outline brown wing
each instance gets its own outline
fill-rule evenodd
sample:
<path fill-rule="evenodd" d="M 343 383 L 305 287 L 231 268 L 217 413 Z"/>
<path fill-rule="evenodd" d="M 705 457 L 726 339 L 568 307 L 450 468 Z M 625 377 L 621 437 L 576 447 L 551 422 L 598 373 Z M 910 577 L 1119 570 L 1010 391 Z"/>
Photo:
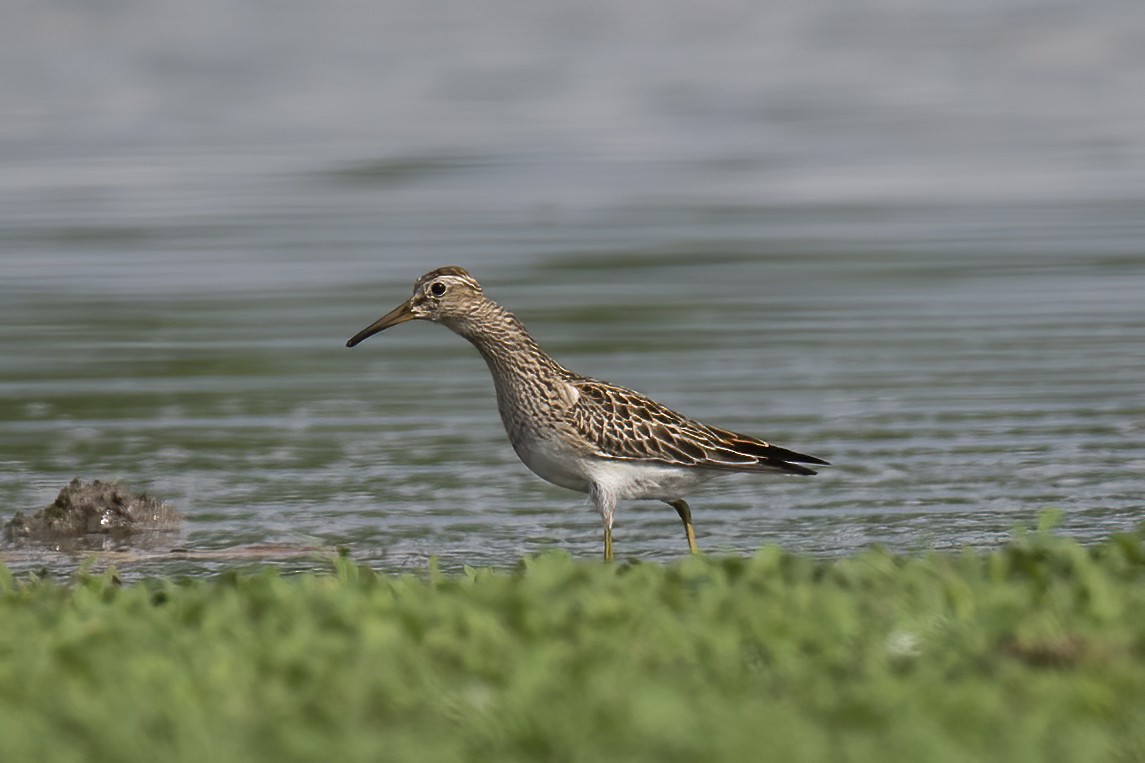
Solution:
<path fill-rule="evenodd" d="M 684 417 L 637 392 L 591 379 L 575 379 L 570 382 L 580 394 L 570 413 L 569 420 L 574 432 L 595 449 L 598 457 L 650 461 L 676 465 L 735 471 L 768 471 L 775 470 L 807 475 L 817 473 L 799 463 L 828 464 L 821 459 L 772 445 L 759 439 L 710 426 Z"/>

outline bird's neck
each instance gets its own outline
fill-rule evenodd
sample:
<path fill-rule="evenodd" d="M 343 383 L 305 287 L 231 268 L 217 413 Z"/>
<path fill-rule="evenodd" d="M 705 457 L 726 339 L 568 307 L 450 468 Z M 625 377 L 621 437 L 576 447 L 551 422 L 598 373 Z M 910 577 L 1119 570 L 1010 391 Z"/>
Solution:
<path fill-rule="evenodd" d="M 499 411 L 509 437 L 515 448 L 535 434 L 535 420 L 552 416 L 575 402 L 576 393 L 567 382 L 573 375 L 546 354 L 514 315 L 492 301 L 486 301 L 464 318 L 450 323 L 449 327 L 472 343 L 486 360 L 493 378 Z"/>
<path fill-rule="evenodd" d="M 539 345 L 516 316 L 492 300 L 485 300 L 464 318 L 453 320 L 447 326 L 474 345 L 485 359 L 496 379 L 563 375 L 568 373 L 541 349 Z"/>

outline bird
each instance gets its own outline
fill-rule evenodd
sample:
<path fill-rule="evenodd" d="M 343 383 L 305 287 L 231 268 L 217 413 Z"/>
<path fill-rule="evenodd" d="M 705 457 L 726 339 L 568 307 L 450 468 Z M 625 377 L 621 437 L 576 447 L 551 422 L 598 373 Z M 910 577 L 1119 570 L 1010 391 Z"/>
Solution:
<path fill-rule="evenodd" d="M 683 524 L 689 552 L 699 554 L 690 506 L 684 498 L 693 488 L 719 476 L 732 473 L 779 473 L 808 476 L 817 472 L 805 465 L 830 465 L 825 460 L 683 416 L 637 391 L 569 371 L 544 351 L 515 315 L 487 296 L 479 282 L 462 267 L 446 265 L 418 277 L 408 299 L 350 338 L 345 345 L 351 349 L 370 337 L 399 324 L 419 319 L 441 324 L 468 340 L 485 360 L 492 375 L 500 417 L 516 455 L 531 471 L 549 483 L 587 494 L 600 515 L 604 538 L 604 560 L 613 560 L 612 530 L 617 504 L 623 500 L 659 500 L 674 508 Z"/>

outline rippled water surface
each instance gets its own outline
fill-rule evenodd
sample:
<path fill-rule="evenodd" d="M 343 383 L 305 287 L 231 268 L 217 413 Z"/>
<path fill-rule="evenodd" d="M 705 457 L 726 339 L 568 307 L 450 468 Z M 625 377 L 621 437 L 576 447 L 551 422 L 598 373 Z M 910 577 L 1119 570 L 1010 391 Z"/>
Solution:
<path fill-rule="evenodd" d="M 727 477 L 691 496 L 701 547 L 746 554 L 766 543 L 828 556 L 878 543 L 909 551 L 994 546 L 1045 507 L 1061 510 L 1063 531 L 1091 542 L 1145 519 L 1145 121 L 1143 9 L 1118 3 L 920 5 L 823 3 L 656 11 L 648 4 L 535 5 L 523 16 L 511 2 L 434 18 L 419 5 L 335 1 L 316 17 L 301 6 L 272 11 L 246 2 L 242 24 L 211 3 L 175 22 L 158 7 L 24 4 L 0 37 L 9 103 L 0 131 L 0 516 L 45 505 L 73 477 L 122 479 L 170 500 L 186 517 L 171 546 L 205 550 L 257 544 L 348 548 L 354 557 L 383 568 L 512 564 L 524 554 L 558 546 L 585 557 L 600 553 L 600 523 L 583 496 L 544 484 L 516 461 L 501 428 L 485 364 L 465 341 L 438 326 L 407 323 L 347 351 L 345 339 L 408 296 L 414 277 L 440 264 L 464 265 L 569 368 L 639 389 L 684 413 L 831 460 L 816 478 Z M 687 552 L 675 512 L 660 503 L 624 503 L 615 530 L 618 554 L 660 561 Z M 71 569 L 75 555 L 5 550 L 9 564 Z M 232 563 L 158 560 L 137 569 L 195 573 Z M 283 554 L 292 569 L 326 562 Z"/>

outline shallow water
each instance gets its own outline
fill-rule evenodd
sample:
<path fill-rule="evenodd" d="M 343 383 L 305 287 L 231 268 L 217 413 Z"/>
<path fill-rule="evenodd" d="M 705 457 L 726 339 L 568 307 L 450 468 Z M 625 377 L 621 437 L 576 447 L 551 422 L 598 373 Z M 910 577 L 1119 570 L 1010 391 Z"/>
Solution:
<path fill-rule="evenodd" d="M 585 3 L 576 13 L 543 3 L 524 15 L 506 2 L 473 19 L 460 3 L 446 22 L 413 5 L 337 1 L 317 20 L 303 7 L 272 11 L 239 2 L 250 24 L 236 26 L 209 4 L 176 24 L 156 10 L 128 3 L 96 11 L 28 4 L 17 11 L 35 35 L 2 31 L 0 81 L 14 96 L 0 133 L 0 515 L 42 507 L 73 477 L 121 479 L 171 500 L 187 518 L 173 545 L 206 550 L 248 544 L 348 547 L 355 558 L 385 568 L 511 564 L 523 554 L 557 546 L 587 557 L 600 553 L 599 524 L 583 496 L 544 484 L 517 462 L 502 432 L 485 364 L 464 341 L 436 325 L 406 324 L 347 351 L 345 339 L 407 296 L 414 277 L 444 263 L 465 265 L 569 368 L 637 388 L 690 415 L 827 458 L 834 464 L 812 479 L 732 476 L 691 496 L 703 548 L 745 554 L 766 543 L 828 556 L 879 543 L 908 551 L 994 546 L 1045 507 L 1061 509 L 1063 532 L 1093 541 L 1141 522 L 1145 481 L 1145 98 L 1132 97 L 1145 57 L 1130 31 L 1145 22 L 1145 5 L 1003 3 L 952 9 L 935 1 L 909 11 L 871 1 L 864 15 L 834 3 L 777 5 L 764 17 L 730 4 L 705 11 Z M 618 554 L 669 560 L 687 552 L 675 512 L 659 503 L 626 503 L 618 513 Z M 202 573 L 228 561 L 157 561 L 143 570 Z M 13 561 L 69 570 L 78 559 L 46 552 Z M 49 56 L 83 70 L 83 88 L 48 63 Z M 283 554 L 291 570 L 325 563 Z"/>

